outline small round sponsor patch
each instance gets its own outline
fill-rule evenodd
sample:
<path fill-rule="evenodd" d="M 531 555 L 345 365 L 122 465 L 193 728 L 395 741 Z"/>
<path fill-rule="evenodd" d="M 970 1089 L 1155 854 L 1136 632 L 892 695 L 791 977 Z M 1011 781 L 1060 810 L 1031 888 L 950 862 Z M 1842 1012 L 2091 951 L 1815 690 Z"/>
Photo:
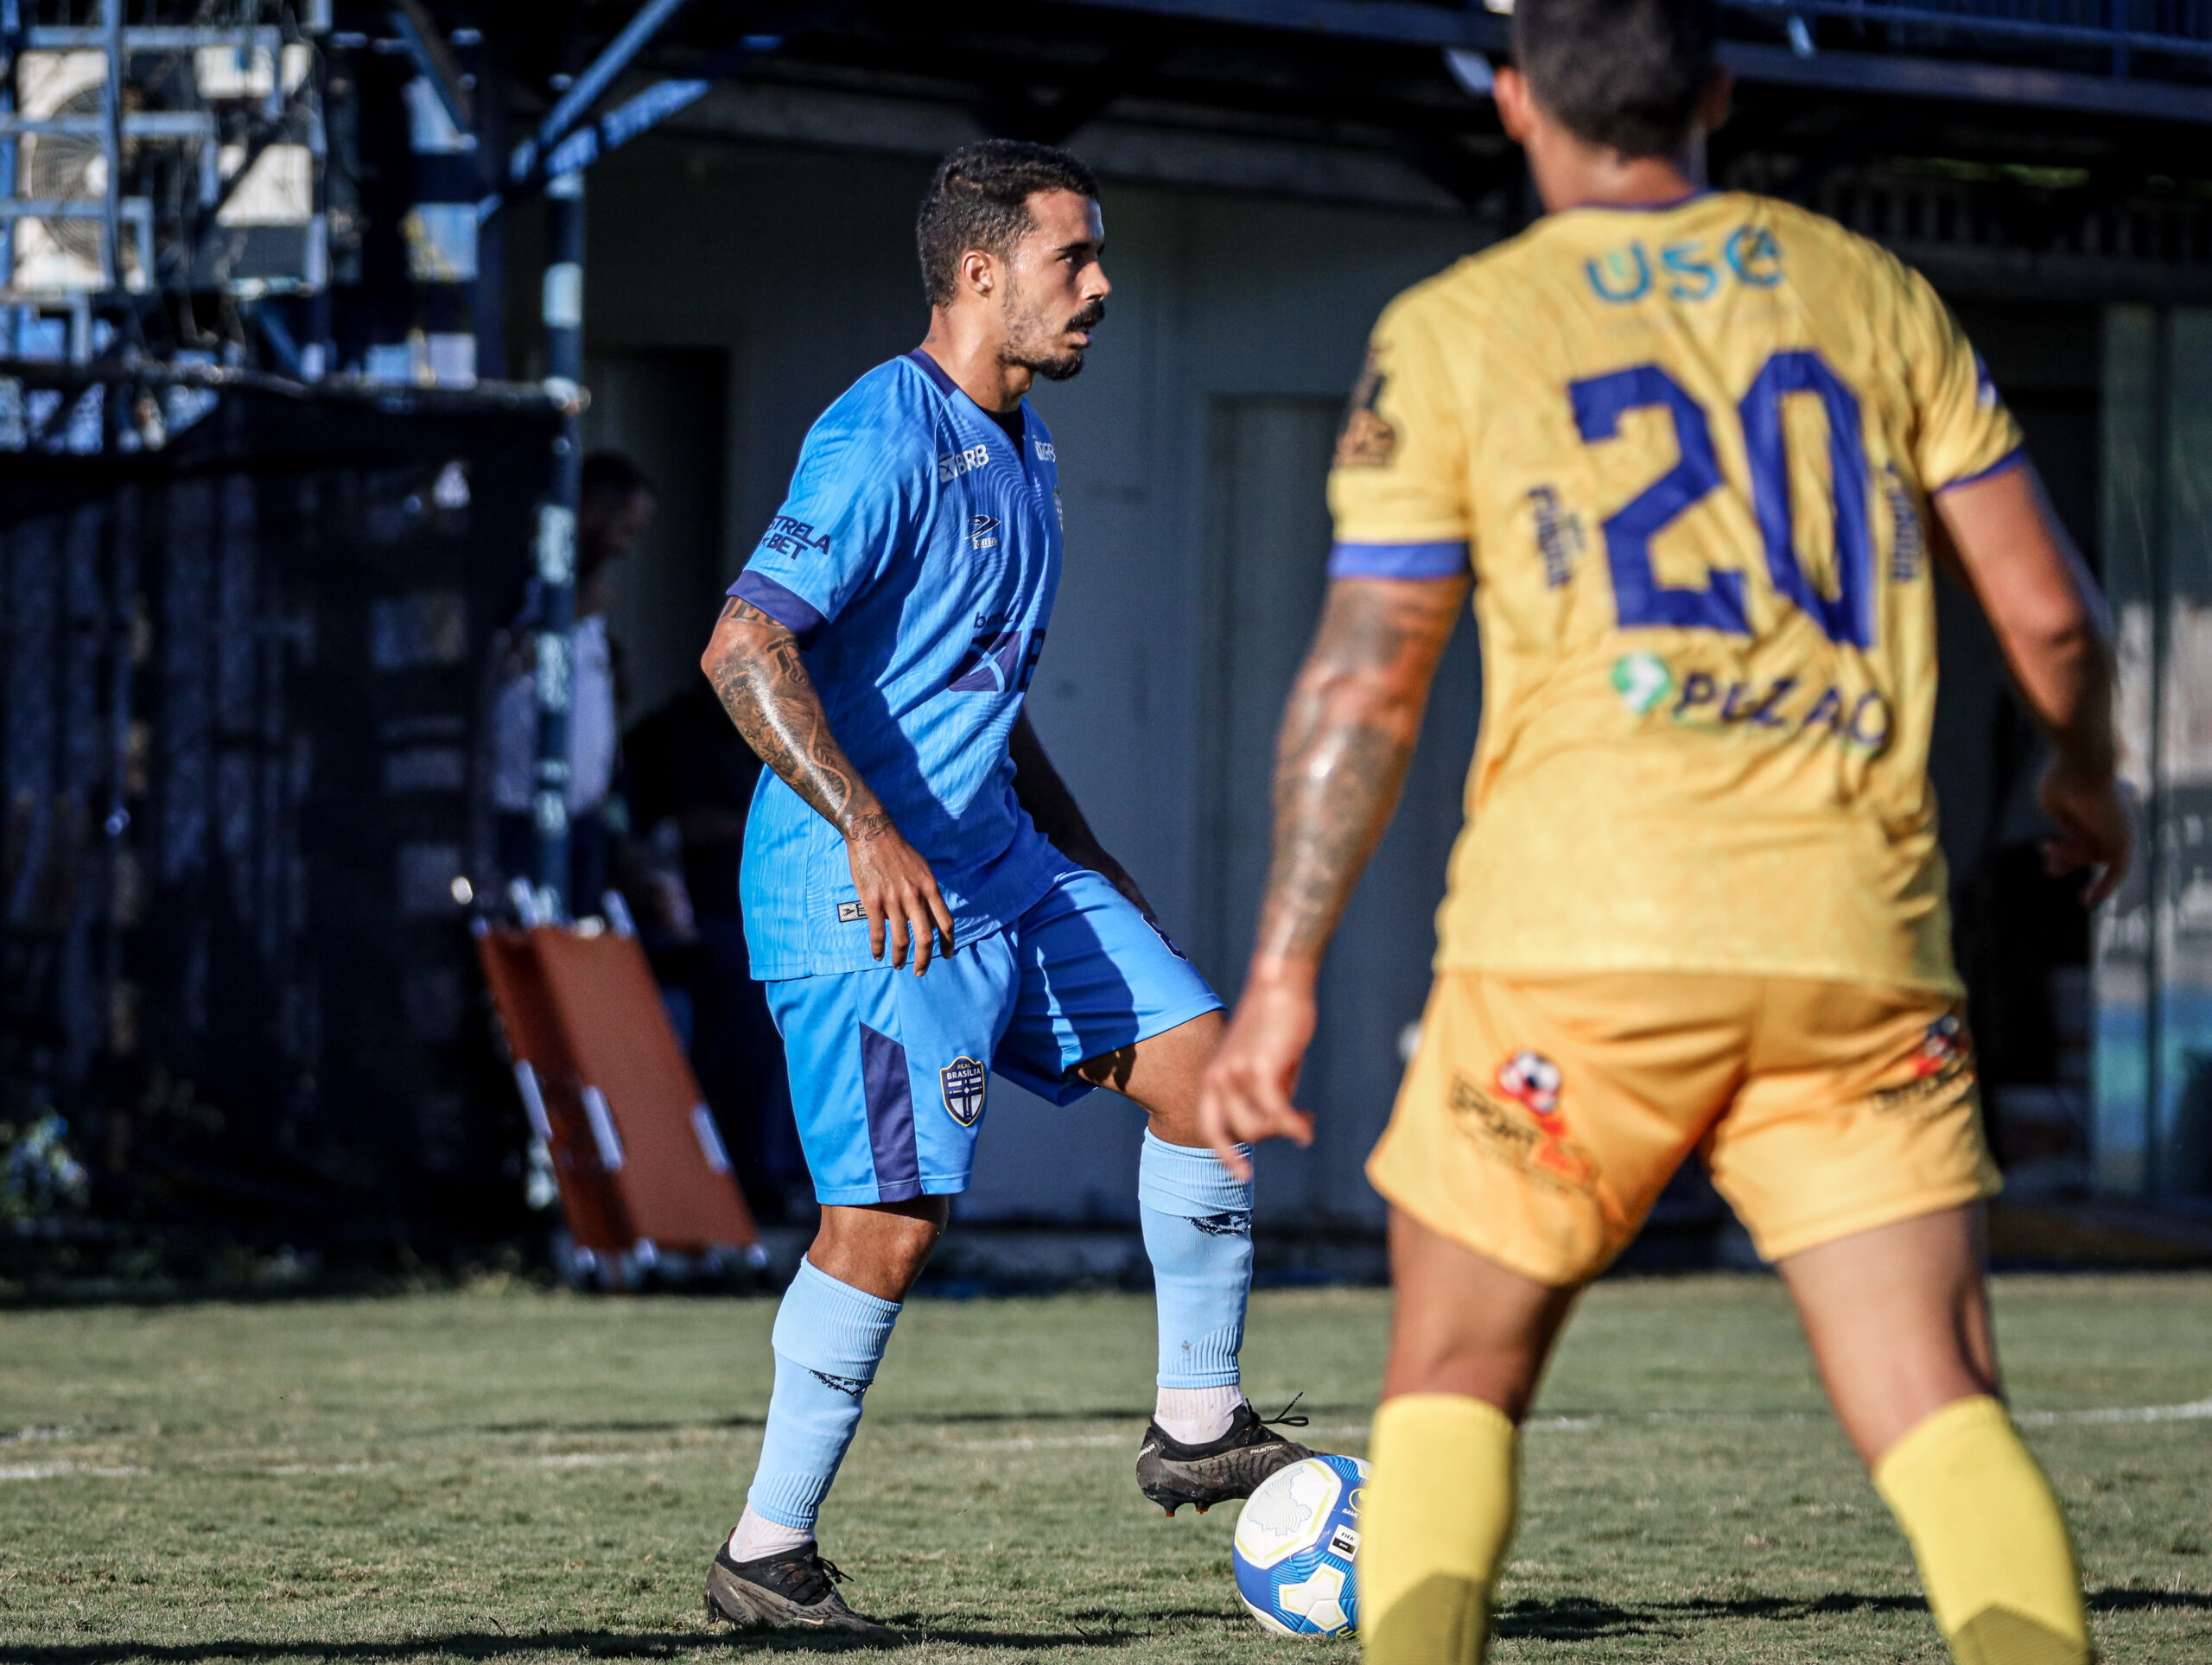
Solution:
<path fill-rule="evenodd" d="M 1625 655 L 1615 662 L 1611 672 L 1611 681 L 1623 703 L 1639 716 L 1648 712 L 1673 689 L 1671 669 L 1661 657 L 1645 651 Z"/>
<path fill-rule="evenodd" d="M 974 1128 L 984 1110 L 988 1075 L 984 1066 L 971 1058 L 962 1056 L 942 1068 L 939 1072 L 943 1100 L 948 1114 L 963 1128 Z"/>

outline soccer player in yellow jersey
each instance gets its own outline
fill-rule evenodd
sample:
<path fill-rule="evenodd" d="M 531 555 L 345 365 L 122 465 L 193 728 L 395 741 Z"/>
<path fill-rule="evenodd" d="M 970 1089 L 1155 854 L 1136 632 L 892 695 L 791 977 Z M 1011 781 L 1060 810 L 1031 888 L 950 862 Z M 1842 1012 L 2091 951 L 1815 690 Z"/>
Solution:
<path fill-rule="evenodd" d="M 1936 680 L 1932 554 L 1950 561 L 1986 612 L 2056 759 L 2043 786 L 2054 871 L 2092 868 L 2091 899 L 2107 894 L 2127 861 L 2127 824 L 2114 788 L 2110 659 L 2094 601 L 1994 388 L 1929 284 L 1878 247 L 1787 203 L 1702 187 L 1702 139 L 1726 109 L 1712 0 L 1521 0 L 1496 97 L 1548 212 L 1531 230 L 1401 296 L 1378 322 L 1330 480 L 1338 535 L 1325 613 L 1280 738 L 1274 862 L 1246 993 L 1205 1079 L 1201 1116 L 1227 1163 L 1236 1141 L 1311 1134 L 1290 1094 L 1313 1027 L 1315 972 L 1344 902 L 1391 813 L 1438 658 L 1472 585 L 1486 695 L 1420 1047 L 1368 1172 L 1389 1204 L 1396 1311 L 1363 1519 L 1361 1626 L 1373 1665 L 1465 1665 L 1481 1657 L 1515 1506 L 1517 1429 L 1574 1295 L 1630 1240 L 1675 1166 L 1696 1151 L 1794 1297 L 1834 1408 L 1911 1543 L 1935 1617 L 1960 1665 L 2080 1665 L 2090 1656 L 2077 1574 L 2056 1499 L 2003 1410 L 1982 1274 L 1980 1203 L 1994 1190 L 1953 962 L 1927 759 Z"/>

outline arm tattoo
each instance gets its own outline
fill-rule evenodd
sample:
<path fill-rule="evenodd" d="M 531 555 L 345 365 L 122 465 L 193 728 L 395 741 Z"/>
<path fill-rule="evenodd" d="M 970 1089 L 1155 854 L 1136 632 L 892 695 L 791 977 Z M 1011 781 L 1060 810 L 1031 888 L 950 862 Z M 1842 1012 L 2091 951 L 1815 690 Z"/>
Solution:
<path fill-rule="evenodd" d="M 1431 679 L 1465 594 L 1464 583 L 1348 581 L 1333 586 L 1319 632 L 1289 700 L 1277 749 L 1273 858 L 1257 944 L 1261 956 L 1318 959 L 1394 811 L 1418 734 Z"/>
<path fill-rule="evenodd" d="M 738 730 L 763 761 L 850 840 L 867 839 L 891 828 L 890 817 L 835 740 L 820 699 L 804 664 L 798 645 L 789 629 L 741 599 L 732 599 L 722 617 L 748 627 L 744 635 L 721 645 L 709 663 L 709 674 L 716 694 Z"/>

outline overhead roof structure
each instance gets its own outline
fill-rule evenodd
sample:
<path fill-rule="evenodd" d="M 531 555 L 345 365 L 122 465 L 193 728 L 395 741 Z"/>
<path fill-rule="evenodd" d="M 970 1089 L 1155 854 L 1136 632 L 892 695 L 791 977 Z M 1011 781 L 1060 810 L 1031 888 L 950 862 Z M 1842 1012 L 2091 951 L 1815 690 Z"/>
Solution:
<path fill-rule="evenodd" d="M 1483 5 L 1397 0 L 973 0 L 952 10 L 877 0 L 790 0 L 790 3 L 682 9 L 614 93 L 632 98 L 654 77 L 715 76 L 664 123 L 675 133 L 926 155 L 988 133 L 1074 143 L 1108 177 L 1426 207 L 1516 224 L 1529 212 L 1519 152 L 1504 139 L 1484 86 L 1510 48 L 1510 18 Z M 2212 288 L 2212 4 L 2187 0 L 1723 0 L 1724 58 L 1738 80 L 1734 116 L 1711 150 L 1715 177 L 1804 200 L 1929 259 L 1976 263 L 1991 279 L 2119 298 L 2193 297 Z M 503 0 L 480 11 L 487 37 L 504 39 L 518 98 L 546 84 L 558 42 L 538 6 Z M 586 37 L 606 40 L 639 9 L 612 0 L 575 14 Z"/>

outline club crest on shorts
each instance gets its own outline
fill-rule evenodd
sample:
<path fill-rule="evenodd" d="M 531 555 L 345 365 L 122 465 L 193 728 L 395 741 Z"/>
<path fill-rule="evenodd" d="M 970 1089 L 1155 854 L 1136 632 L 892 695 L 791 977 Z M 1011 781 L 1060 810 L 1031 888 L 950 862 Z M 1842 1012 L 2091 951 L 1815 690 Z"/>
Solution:
<path fill-rule="evenodd" d="M 988 1075 L 984 1066 L 973 1058 L 962 1055 L 939 1071 L 942 1096 L 947 1113 L 963 1128 L 974 1128 L 984 1110 Z"/>
<path fill-rule="evenodd" d="M 1553 1061 L 1535 1052 L 1524 1049 L 1514 1052 L 1499 1068 L 1497 1077 L 1498 1091 L 1541 1117 L 1549 1117 L 1556 1112 L 1563 1079 L 1560 1070 Z"/>

